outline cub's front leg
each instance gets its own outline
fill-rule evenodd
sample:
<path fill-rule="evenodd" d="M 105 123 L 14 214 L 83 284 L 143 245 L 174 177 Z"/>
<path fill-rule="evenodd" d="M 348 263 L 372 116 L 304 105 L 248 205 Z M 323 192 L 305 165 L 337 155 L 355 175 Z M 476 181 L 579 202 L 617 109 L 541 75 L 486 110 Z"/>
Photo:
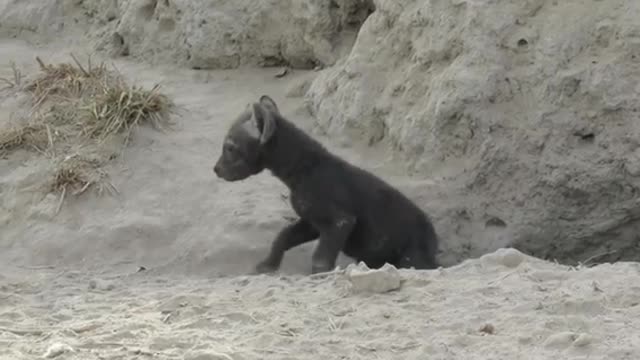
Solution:
<path fill-rule="evenodd" d="M 262 261 L 256 265 L 255 270 L 256 273 L 268 273 L 277 271 L 279 268 L 285 252 L 292 248 L 313 240 L 319 236 L 319 232 L 314 229 L 311 224 L 299 218 L 296 222 L 288 225 L 279 232 L 272 244 L 268 256 Z"/>

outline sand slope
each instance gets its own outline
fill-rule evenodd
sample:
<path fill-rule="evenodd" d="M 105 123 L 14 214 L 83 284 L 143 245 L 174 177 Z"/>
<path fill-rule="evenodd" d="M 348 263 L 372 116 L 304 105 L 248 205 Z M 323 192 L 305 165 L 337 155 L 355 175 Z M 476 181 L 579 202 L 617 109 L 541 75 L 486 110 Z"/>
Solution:
<path fill-rule="evenodd" d="M 216 180 L 211 170 L 227 125 L 246 102 L 263 93 L 272 93 L 284 111 L 307 129 L 311 123 L 299 99 L 282 96 L 288 89 L 314 73 L 295 72 L 282 80 L 274 78 L 272 70 L 201 72 L 117 62 L 120 70 L 146 86 L 158 81 L 185 111 L 175 132 L 163 134 L 143 128 L 134 143 L 110 169 L 119 197 L 88 196 L 66 203 L 59 215 L 53 216 L 57 197 L 42 197 L 24 190 L 41 172 L 43 161 L 21 153 L 0 161 L 1 220 L 0 247 L 0 360 L 38 359 L 47 353 L 61 359 L 177 359 L 200 360 L 223 359 L 492 359 L 640 359 L 640 287 L 635 286 L 640 264 L 623 263 L 576 270 L 527 257 L 515 252 L 500 252 L 447 269 L 421 272 L 401 271 L 405 281 L 400 290 L 383 294 L 352 294 L 346 274 L 319 278 L 307 277 L 310 245 L 287 254 L 282 276 L 245 276 L 292 213 L 282 196 L 285 188 L 267 173 L 233 185 Z M 340 154 L 379 173 L 402 188 L 417 192 L 429 190 L 430 183 L 401 177 L 390 166 L 380 167 L 381 155 L 322 139 Z M 32 66 L 34 54 L 52 62 L 65 59 L 68 49 L 55 44 L 37 50 L 19 42 L 0 42 L 0 53 L 9 54 L 20 64 Z M 1 119 L 9 118 L 17 107 L 6 96 Z M 1 77 L 10 71 L 3 66 Z M 148 269 L 137 273 L 140 265 Z"/>
<path fill-rule="evenodd" d="M 75 201 L 67 201 L 59 214 L 54 216 L 59 197 L 34 193 L 30 189 L 44 174 L 48 161 L 31 154 L 19 153 L 1 160 L 0 181 L 2 192 L 0 221 L 5 223 L 0 243 L 3 250 L 0 256 L 14 263 L 48 265 L 114 266 L 120 264 L 133 264 L 151 267 L 165 266 L 169 270 L 214 274 L 246 273 L 263 254 L 276 232 L 287 223 L 286 217 L 293 215 L 285 198 L 286 188 L 266 172 L 245 182 L 232 184 L 217 180 L 211 170 L 221 148 L 221 143 L 228 125 L 247 103 L 264 93 L 274 94 L 282 108 L 304 128 L 310 123 L 305 112 L 295 112 L 303 105 L 299 99 L 289 99 L 282 95 L 289 83 L 308 74 L 300 71 L 281 81 L 273 76 L 278 70 L 250 70 L 219 72 L 202 72 L 159 67 L 151 68 L 127 62 L 115 62 L 118 69 L 135 83 L 150 87 L 159 82 L 164 92 L 173 98 L 179 107 L 176 129 L 164 134 L 149 128 L 141 128 L 132 144 L 108 170 L 113 184 L 120 191 L 117 197 L 89 195 Z M 39 55 L 50 62 L 69 61 L 69 51 L 84 56 L 83 49 L 62 47 L 58 44 L 36 50 L 20 42 L 5 42 L 0 47 L 0 52 L 10 54 L 12 59 L 27 69 L 35 70 L 34 56 Z M 10 94 L 5 97 L 3 116 L 8 120 L 19 107 Z M 297 265 L 293 257 L 285 264 L 284 271 L 307 270 L 307 258 Z M 4 66 L 2 76 L 10 74 L 10 68 Z"/>

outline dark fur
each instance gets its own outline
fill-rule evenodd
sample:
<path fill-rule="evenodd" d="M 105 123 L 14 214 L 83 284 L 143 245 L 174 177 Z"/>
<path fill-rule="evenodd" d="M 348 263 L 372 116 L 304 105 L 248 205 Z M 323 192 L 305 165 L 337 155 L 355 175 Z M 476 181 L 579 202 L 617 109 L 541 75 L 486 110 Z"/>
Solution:
<path fill-rule="evenodd" d="M 268 169 L 289 188 L 291 205 L 300 218 L 296 222 L 285 227 L 275 238 L 268 256 L 255 267 L 258 273 L 277 271 L 286 250 L 319 238 L 319 242 L 312 256 L 312 273 L 329 271 L 333 269 L 340 250 L 357 261 L 363 261 L 371 268 L 378 268 L 387 263 L 403 268 L 430 269 L 438 267 L 436 257 L 438 241 L 433 225 L 425 213 L 400 192 L 370 173 L 351 164 L 332 154 L 320 144 L 282 116 L 273 100 L 263 95 L 258 103 L 251 104 L 243 114 L 235 121 L 226 137 L 222 153 L 214 168 L 215 174 L 228 181 L 238 181 Z M 256 125 L 252 136 L 245 126 L 252 121 Z"/>

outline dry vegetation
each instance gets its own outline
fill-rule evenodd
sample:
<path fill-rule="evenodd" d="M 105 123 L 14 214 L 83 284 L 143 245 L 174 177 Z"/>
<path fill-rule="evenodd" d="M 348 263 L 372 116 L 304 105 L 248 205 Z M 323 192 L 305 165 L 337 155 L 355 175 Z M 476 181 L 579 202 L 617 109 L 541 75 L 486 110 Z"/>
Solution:
<path fill-rule="evenodd" d="M 63 198 L 68 193 L 79 194 L 94 186 L 100 191 L 106 189 L 115 190 L 109 183 L 105 173 L 101 168 L 109 161 L 117 157 L 138 125 L 148 123 L 160 130 L 168 125 L 173 106 L 169 98 L 160 93 L 157 85 L 150 90 L 128 85 L 120 73 L 107 68 L 104 63 L 93 67 L 90 61 L 84 66 L 72 55 L 74 62 L 50 65 L 37 58 L 41 71 L 31 80 L 24 82 L 21 74 L 13 65 L 13 79 L 2 79 L 8 88 L 31 95 L 31 103 L 33 107 L 26 117 L 11 124 L 0 124 L 0 156 L 20 149 L 31 150 L 54 161 L 54 172 L 47 183 L 48 191 L 60 192 Z"/>

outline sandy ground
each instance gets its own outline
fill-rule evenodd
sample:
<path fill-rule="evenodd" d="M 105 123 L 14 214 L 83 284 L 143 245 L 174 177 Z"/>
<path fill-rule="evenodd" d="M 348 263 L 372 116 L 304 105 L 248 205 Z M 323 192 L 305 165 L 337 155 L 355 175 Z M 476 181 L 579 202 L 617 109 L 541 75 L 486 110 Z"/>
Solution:
<path fill-rule="evenodd" d="M 505 266 L 497 253 L 444 270 L 423 272 L 401 271 L 404 281 L 401 289 L 383 294 L 354 293 L 347 278 L 341 274 L 318 280 L 301 275 L 282 276 L 229 277 L 216 279 L 138 274 L 89 274 L 74 270 L 48 271 L 41 270 L 1 277 L 0 338 L 0 358 L 5 359 L 30 359 L 40 357 L 57 344 L 65 344 L 74 350 L 58 356 L 63 359 L 460 359 L 637 359 L 640 352 L 640 287 L 633 285 L 639 274 L 640 266 L 631 263 L 577 270 L 527 258 L 515 268 Z"/>
<path fill-rule="evenodd" d="M 0 189 L 2 196 L 0 251 L 0 359 L 35 359 L 47 354 L 62 359 L 433 359 L 638 359 L 640 355 L 640 286 L 636 286 L 640 265 L 629 263 L 574 269 L 502 251 L 446 269 L 420 272 L 400 271 L 404 282 L 399 290 L 376 294 L 354 293 L 347 275 L 337 274 L 321 278 L 307 276 L 311 244 L 288 253 L 279 276 L 244 276 L 264 254 L 274 235 L 293 214 L 282 196 L 286 189 L 267 173 L 233 185 L 216 179 L 211 170 L 228 124 L 244 105 L 264 93 L 274 96 L 284 113 L 308 130 L 312 123 L 299 98 L 285 98 L 286 89 L 314 73 L 297 72 L 276 80 L 274 69 L 205 72 L 116 61 L 118 68 L 135 82 L 150 86 L 157 82 L 184 109 L 176 130 L 166 134 L 142 128 L 133 144 L 109 170 L 119 197 L 90 196 L 67 203 L 56 217 L 50 214 L 58 199 L 48 196 L 34 208 L 23 190 L 44 164 L 21 153 L 0 161 Z M 339 154 L 380 174 L 401 188 L 428 189 L 429 183 L 402 177 L 400 171 L 385 164 L 383 152 L 319 138 Z M 52 45 L 36 49 L 18 41 L 1 41 L 0 51 L 24 69 L 35 69 L 35 54 L 50 62 L 67 60 L 70 49 Z M 0 122 L 12 115 L 10 105 L 0 110 Z M 0 77 L 11 73 L 4 62 Z"/>

